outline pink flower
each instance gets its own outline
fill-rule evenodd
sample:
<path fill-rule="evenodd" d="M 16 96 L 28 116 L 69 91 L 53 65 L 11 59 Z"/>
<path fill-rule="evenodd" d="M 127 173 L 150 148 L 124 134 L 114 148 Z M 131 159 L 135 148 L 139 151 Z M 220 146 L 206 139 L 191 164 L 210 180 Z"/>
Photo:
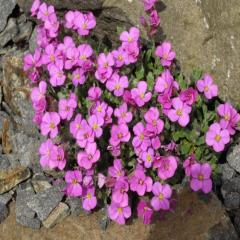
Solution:
<path fill-rule="evenodd" d="M 49 162 L 49 166 L 51 169 L 56 168 L 61 169 L 59 170 L 63 170 L 66 165 L 66 162 L 64 150 L 62 147 L 58 146 L 53 146 L 52 150 L 51 151 L 51 160 Z"/>
<path fill-rule="evenodd" d="M 146 134 L 144 125 L 140 122 L 133 127 L 133 131 L 135 135 L 135 137 L 133 139 L 132 143 L 135 149 L 136 148 L 140 148 L 144 151 L 146 151 L 148 147 L 152 146 L 151 145 L 151 142 L 149 138 Z"/>
<path fill-rule="evenodd" d="M 108 105 L 105 116 L 104 115 L 104 119 L 105 125 L 112 124 L 113 118 L 112 120 L 113 108 L 109 106 Z"/>
<path fill-rule="evenodd" d="M 197 88 L 199 92 L 204 93 L 205 97 L 210 100 L 211 99 L 214 97 L 216 97 L 218 94 L 218 86 L 213 83 L 213 80 L 211 76 L 207 74 L 205 74 L 203 78 L 203 79 L 197 81 Z"/>
<path fill-rule="evenodd" d="M 108 169 L 108 173 L 110 176 L 118 179 L 119 178 L 124 177 L 124 173 L 125 175 L 122 164 L 120 159 L 115 159 L 113 163 L 113 166 L 109 167 Z"/>
<path fill-rule="evenodd" d="M 102 136 L 103 131 L 101 127 L 102 127 L 104 123 L 104 119 L 102 117 L 94 115 L 91 115 L 88 120 L 88 123 L 89 125 L 92 129 L 95 135 L 95 137 L 99 138 L 100 137 Z"/>
<path fill-rule="evenodd" d="M 167 116 L 169 111 L 170 110 L 172 106 L 171 95 L 168 93 L 167 93 L 163 95 L 159 95 L 157 100 L 159 100 L 157 101 L 161 104 L 163 113 Z"/>
<path fill-rule="evenodd" d="M 197 101 L 198 94 L 196 90 L 191 87 L 187 89 L 182 91 L 180 94 L 180 96 L 179 96 L 181 100 L 185 103 L 186 103 L 191 106 L 192 105 Z"/>
<path fill-rule="evenodd" d="M 100 152 L 97 148 L 97 147 L 96 143 L 92 143 L 87 145 L 84 152 L 79 152 L 77 157 L 78 163 L 79 166 L 84 168 L 87 169 L 87 170 L 92 168 L 93 164 L 97 162 L 99 160 L 100 156 Z"/>
<path fill-rule="evenodd" d="M 174 80 L 172 74 L 171 76 L 171 72 L 167 69 L 162 72 L 161 76 L 159 76 L 156 80 L 155 88 L 155 92 L 163 94 L 165 94 L 169 93 L 171 96 L 172 92 L 173 84 Z"/>
<path fill-rule="evenodd" d="M 41 144 L 40 148 L 39 149 L 40 159 L 40 163 L 43 168 L 44 168 L 50 165 L 49 164 L 49 163 L 51 159 L 51 151 L 54 145 L 51 139 L 49 139 L 47 140 Z"/>
<path fill-rule="evenodd" d="M 101 88 L 97 87 L 93 86 L 95 87 L 91 87 L 88 91 L 88 98 L 89 100 L 94 102 L 100 100 L 101 94 L 102 96 L 102 92 Z"/>
<path fill-rule="evenodd" d="M 191 107 L 186 104 L 187 103 L 182 102 L 182 100 L 178 97 L 177 97 L 172 100 L 173 109 L 169 110 L 168 113 L 168 118 L 173 122 L 178 122 L 180 126 L 184 127 L 187 126 L 190 120 L 190 119 L 189 115 L 191 111 Z"/>
<path fill-rule="evenodd" d="M 122 46 L 125 53 L 125 56 L 124 61 L 125 59 L 125 64 L 127 65 L 137 62 L 140 51 L 139 47 L 137 42 L 134 42 L 130 43 L 124 42 Z"/>
<path fill-rule="evenodd" d="M 72 118 L 75 108 L 76 110 L 77 104 L 77 103 L 75 99 L 74 98 L 71 98 L 67 99 L 60 99 L 59 102 L 59 114 L 61 118 L 61 119 L 65 120 L 69 120 L 68 121 Z"/>
<path fill-rule="evenodd" d="M 153 149 L 151 148 L 150 147 L 147 151 L 143 151 L 141 155 L 141 159 L 143 160 L 144 164 L 145 167 L 148 168 L 152 167 L 153 162 L 155 157 L 155 153 Z"/>
<path fill-rule="evenodd" d="M 150 30 L 150 34 L 153 35 L 157 32 L 157 29 L 160 24 L 161 21 L 157 11 L 155 10 L 153 10 L 150 14 L 149 20 L 151 29 Z"/>
<path fill-rule="evenodd" d="M 142 200 L 141 199 L 138 203 L 137 208 L 137 213 L 138 217 L 143 219 L 143 224 L 150 224 L 152 220 L 153 211 L 151 207 L 149 207 L 148 203 L 146 201 Z"/>
<path fill-rule="evenodd" d="M 96 20 L 93 14 L 90 12 L 86 14 L 79 12 L 77 16 L 74 20 L 74 24 L 77 28 L 78 30 L 78 34 L 81 36 L 85 36 L 89 35 L 90 31 L 91 30 L 95 28 L 96 24 Z"/>
<path fill-rule="evenodd" d="M 123 95 L 124 91 L 124 89 L 128 87 L 128 85 L 129 85 L 127 76 L 123 76 L 121 77 L 116 73 L 114 73 L 108 81 L 107 80 L 106 86 L 109 91 L 114 91 L 114 95 L 118 97 Z"/>
<path fill-rule="evenodd" d="M 106 178 L 103 174 L 99 173 L 98 174 L 98 185 L 99 189 L 103 188 L 103 186 L 104 186 L 106 182 Z"/>
<path fill-rule="evenodd" d="M 82 182 L 82 173 L 80 171 L 76 170 L 74 171 L 67 171 L 65 175 L 65 180 L 67 184 L 66 188 L 66 192 L 68 196 L 73 197 L 78 197 L 82 195 L 82 187 L 80 183 Z"/>
<path fill-rule="evenodd" d="M 58 36 L 58 32 L 60 24 L 58 21 L 57 16 L 55 14 L 51 14 L 53 15 L 50 15 L 48 19 L 44 22 L 44 27 L 47 31 L 47 35 L 48 33 L 49 38 L 56 38 Z"/>
<path fill-rule="evenodd" d="M 145 192 L 151 192 L 152 190 L 152 186 L 153 182 L 151 178 L 145 175 L 143 169 L 136 169 L 134 172 L 133 176 L 131 176 L 129 181 L 130 185 L 130 189 L 133 191 L 137 192 L 139 196 L 144 196 L 145 194 Z"/>
<path fill-rule="evenodd" d="M 53 112 L 46 112 L 43 117 L 42 119 L 41 128 L 41 134 L 45 136 L 47 136 L 50 132 L 50 137 L 53 138 L 55 138 L 57 136 L 58 132 L 58 126 L 60 122 L 60 118 L 58 114 L 59 113 Z"/>
<path fill-rule="evenodd" d="M 137 105 L 137 106 L 141 107 L 145 105 L 145 103 L 149 102 L 152 96 L 152 94 L 150 92 L 146 93 L 147 89 L 147 83 L 144 81 L 140 81 L 137 86 L 137 88 L 133 88 L 131 91 L 132 98 L 133 98 Z"/>
<path fill-rule="evenodd" d="M 154 163 L 154 167 L 157 167 L 158 169 L 158 176 L 163 180 L 169 179 L 169 178 L 173 177 L 177 169 L 178 163 L 177 164 L 177 159 L 173 156 L 168 156 L 164 157 L 159 157 Z"/>
<path fill-rule="evenodd" d="M 169 67 L 172 63 L 172 62 L 175 58 L 176 55 L 174 51 L 171 50 L 172 46 L 171 48 L 171 43 L 167 42 L 163 42 L 160 46 L 158 46 L 155 52 L 155 55 L 159 57 L 160 57 L 162 66 L 167 67 Z"/>
<path fill-rule="evenodd" d="M 33 16 L 37 15 L 40 5 L 40 0 L 34 0 L 34 1 L 31 8 L 31 16 Z"/>
<path fill-rule="evenodd" d="M 32 89 L 31 95 L 31 99 L 33 103 L 37 103 L 43 99 L 45 99 L 45 95 L 47 90 L 47 83 L 45 81 L 41 81 L 39 84 L 39 86 Z"/>
<path fill-rule="evenodd" d="M 52 44 L 50 44 L 46 46 L 45 49 L 44 53 L 41 59 L 41 60 L 44 65 L 48 65 L 48 69 L 50 70 L 50 67 L 54 65 L 58 65 L 56 66 L 62 65 L 63 67 L 63 63 L 61 59 L 60 58 L 60 51 L 58 50 L 56 50 L 55 46 Z"/>
<path fill-rule="evenodd" d="M 206 134 L 206 141 L 207 145 L 212 146 L 214 150 L 214 151 L 219 152 L 223 151 L 225 147 L 225 145 L 229 143 L 230 141 L 230 135 L 227 129 L 222 129 L 219 123 L 213 123 L 209 128 L 208 132 Z"/>
<path fill-rule="evenodd" d="M 94 139 L 95 135 L 93 130 L 88 124 L 86 120 L 82 120 L 81 124 L 81 128 L 78 132 L 76 136 L 77 141 L 78 145 L 82 148 L 84 148 L 89 144 L 94 143 Z"/>
<path fill-rule="evenodd" d="M 38 48 L 37 48 L 32 56 L 32 54 L 27 54 L 25 55 L 23 60 L 24 62 L 24 71 L 26 71 L 32 68 L 33 69 L 40 67 L 42 65 L 41 58 L 41 50 Z"/>
<path fill-rule="evenodd" d="M 230 135 L 234 135 L 236 133 L 237 125 L 240 121 L 240 116 L 230 103 L 226 103 L 224 104 L 220 104 L 217 109 L 217 110 L 218 115 L 222 117 L 221 121 L 220 119 L 220 125 L 223 129 L 227 129 L 229 131 Z"/>
<path fill-rule="evenodd" d="M 88 44 L 82 44 L 80 45 L 79 45 L 78 49 L 79 55 L 78 60 L 78 64 L 79 66 L 84 68 L 85 65 L 88 60 L 89 62 L 89 59 L 92 55 L 93 54 L 93 50 L 91 46 Z"/>
<path fill-rule="evenodd" d="M 211 166 L 207 163 L 200 165 L 202 164 L 195 163 L 197 164 L 192 165 L 191 170 L 191 178 L 190 185 L 192 190 L 195 191 L 201 190 L 206 194 L 210 192 L 212 188 L 212 181 L 210 178 L 212 171 Z"/>
<path fill-rule="evenodd" d="M 74 122 L 73 120 L 70 124 L 70 131 L 72 135 L 76 138 L 78 135 L 80 131 L 81 129 L 82 131 L 82 118 L 81 114 L 77 114 L 74 120 Z"/>
<path fill-rule="evenodd" d="M 154 195 L 154 196 L 151 200 L 151 205 L 155 211 L 159 211 L 160 209 L 164 210 L 168 210 L 170 209 L 170 205 L 169 200 L 170 199 L 172 194 L 172 190 L 170 186 L 167 184 L 162 184 L 158 182 L 156 182 L 153 184 L 152 191 Z"/>
<path fill-rule="evenodd" d="M 85 73 L 81 68 L 77 68 L 76 71 L 75 69 L 72 75 L 72 81 L 75 87 L 77 87 L 79 83 L 81 85 L 83 85 L 84 84 L 86 80 Z"/>
<path fill-rule="evenodd" d="M 53 6 L 48 6 L 46 5 L 48 4 L 44 3 L 40 5 L 39 10 L 37 16 L 37 18 L 43 21 L 49 20 L 47 19 L 52 15 L 50 14 L 54 14 L 55 13 L 54 8 Z"/>
<path fill-rule="evenodd" d="M 49 70 L 50 78 L 50 82 L 53 87 L 62 86 L 64 83 L 66 79 L 66 77 L 63 70 L 63 65 L 59 65 L 59 66 L 52 65 Z"/>
<path fill-rule="evenodd" d="M 93 188 L 88 188 L 86 193 L 84 197 L 83 198 L 83 208 L 88 211 L 90 211 L 96 207 L 97 203 L 97 199 L 95 195 L 95 189 Z"/>
<path fill-rule="evenodd" d="M 65 69 L 69 70 L 73 68 L 76 65 L 79 55 L 78 49 L 74 47 L 69 47 L 66 51 Z"/>
<path fill-rule="evenodd" d="M 58 52 L 63 55 L 66 55 L 67 49 L 70 48 L 74 48 L 76 47 L 74 42 L 72 38 L 73 37 L 65 36 L 63 40 L 63 43 L 58 44 L 57 47 Z"/>
<path fill-rule="evenodd" d="M 135 27 L 131 27 L 129 31 L 130 32 L 125 31 L 121 33 L 120 38 L 120 40 L 124 43 L 130 43 L 137 42 L 139 39 L 140 33 L 139 29 Z"/>
<path fill-rule="evenodd" d="M 128 182 L 122 178 L 121 178 L 117 180 L 114 187 L 112 195 L 112 201 L 117 204 L 118 204 L 122 207 L 124 207 L 128 205 L 128 196 L 127 191 L 128 193 L 129 187 Z"/>
<path fill-rule="evenodd" d="M 131 208 L 128 206 L 122 207 L 119 205 L 113 202 L 108 206 L 108 210 L 107 208 L 109 218 L 114 221 L 121 225 L 125 224 L 125 219 L 126 219 L 130 218 L 131 214 Z"/>
<path fill-rule="evenodd" d="M 91 109 L 91 114 L 95 115 L 99 117 L 104 118 L 106 114 L 106 112 L 108 105 L 104 102 L 99 101 L 95 103 Z"/>
<path fill-rule="evenodd" d="M 144 5 L 145 11 L 147 11 L 151 10 L 154 6 L 157 0 L 140 0 L 142 1 Z"/>
<path fill-rule="evenodd" d="M 191 155 L 184 161 L 183 166 L 185 171 L 185 175 L 189 177 L 191 174 L 191 169 L 192 165 L 197 163 L 196 158 L 194 154 Z"/>
<path fill-rule="evenodd" d="M 117 125 L 113 125 L 111 129 L 111 134 L 110 143 L 112 146 L 116 146 L 120 144 L 122 142 L 127 142 L 129 141 L 131 136 L 127 125 L 125 124 L 121 124 Z"/>
<path fill-rule="evenodd" d="M 66 28 L 71 29 L 74 27 L 75 13 L 74 11 L 68 11 L 65 15 L 65 26 Z"/>
<path fill-rule="evenodd" d="M 154 107 L 152 107 L 144 114 L 144 118 L 147 124 L 146 123 L 146 128 L 147 132 L 152 133 L 155 135 L 160 134 L 163 130 L 164 126 L 164 122 L 159 118 L 160 114 L 158 109 Z"/>
<path fill-rule="evenodd" d="M 128 104 L 124 103 L 123 104 L 118 107 L 120 108 L 116 108 L 114 111 L 114 116 L 118 118 L 118 122 L 119 124 L 123 124 L 130 123 L 132 121 L 132 117 L 133 117 L 131 112 L 128 112 L 127 105 Z"/>
<path fill-rule="evenodd" d="M 125 64 L 126 54 L 126 53 L 122 47 L 121 47 L 117 50 L 112 51 L 112 54 L 114 58 L 115 62 L 115 67 L 120 68 Z"/>

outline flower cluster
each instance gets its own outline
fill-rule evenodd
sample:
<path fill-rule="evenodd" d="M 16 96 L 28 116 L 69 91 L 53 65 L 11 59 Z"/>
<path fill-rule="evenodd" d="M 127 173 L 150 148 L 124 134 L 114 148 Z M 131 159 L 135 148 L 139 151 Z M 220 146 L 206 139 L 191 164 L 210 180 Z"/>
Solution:
<path fill-rule="evenodd" d="M 32 16 L 36 16 L 39 21 L 37 32 L 37 48 L 33 54 L 29 53 L 24 58 L 24 70 L 31 81 L 32 87 L 31 99 L 35 114 L 33 121 L 38 125 L 42 135 L 46 137 L 39 149 L 41 167 L 46 168 L 64 170 L 66 186 L 64 190 L 69 197 L 78 197 L 82 199 L 82 206 L 87 211 L 106 206 L 108 217 L 119 224 L 123 224 L 132 214 L 135 208 L 133 198 L 138 198 L 137 213 L 145 224 L 149 224 L 154 214 L 171 209 L 171 199 L 173 192 L 170 182 L 182 164 L 193 191 L 202 190 L 205 194 L 212 190 L 212 166 L 206 161 L 215 154 L 214 150 L 208 155 L 210 150 L 202 139 L 217 152 L 224 150 L 224 146 L 230 142 L 230 136 L 235 135 L 240 119 L 240 114 L 228 103 L 220 104 L 217 109 L 220 123 L 214 122 L 218 117 L 209 118 L 209 113 L 204 110 L 217 94 L 218 90 L 211 77 L 207 75 L 198 78 L 197 84 L 186 85 L 180 75 L 174 72 L 174 62 L 176 55 L 169 42 L 164 42 L 147 50 L 141 45 L 140 30 L 135 27 L 121 33 L 119 38 L 121 45 L 116 49 L 102 51 L 101 47 L 88 44 L 89 37 L 96 24 L 95 16 L 89 12 L 70 11 L 65 14 L 63 21 L 58 20 L 54 7 L 35 0 L 31 10 Z M 150 14 L 151 35 L 161 22 L 154 7 L 156 0 L 143 0 L 146 11 Z M 73 32 L 71 36 L 59 34 L 66 29 Z M 185 132 L 192 134 L 193 138 L 189 139 Z M 199 114 L 199 120 L 194 119 L 195 114 Z M 204 126 L 198 130 L 200 122 Z M 207 131 L 210 122 L 212 124 Z"/>

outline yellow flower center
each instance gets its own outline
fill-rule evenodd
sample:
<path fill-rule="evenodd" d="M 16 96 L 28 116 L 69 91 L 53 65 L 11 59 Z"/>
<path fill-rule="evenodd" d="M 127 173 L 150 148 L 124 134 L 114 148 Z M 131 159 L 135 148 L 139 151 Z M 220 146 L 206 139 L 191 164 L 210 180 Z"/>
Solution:
<path fill-rule="evenodd" d="M 95 130 L 98 129 L 98 125 L 95 123 L 93 126 L 94 131 Z"/>
<path fill-rule="evenodd" d="M 142 140 L 143 141 L 145 137 L 144 138 L 144 134 L 140 134 L 140 138 L 139 136 L 140 140 Z"/>
<path fill-rule="evenodd" d="M 222 138 L 220 135 L 216 135 L 215 138 L 216 141 L 219 142 L 220 142 L 221 138 Z"/>
<path fill-rule="evenodd" d="M 102 106 L 98 106 L 97 109 L 97 111 L 101 113 L 102 111 Z"/>
<path fill-rule="evenodd" d="M 147 160 L 148 162 L 152 162 L 152 158 L 150 154 L 147 155 Z"/>
<path fill-rule="evenodd" d="M 177 109 L 176 113 L 177 113 L 178 116 L 182 116 L 182 110 L 181 109 Z"/>
<path fill-rule="evenodd" d="M 50 55 L 50 61 L 53 62 L 55 61 L 55 56 L 54 55 Z"/>
<path fill-rule="evenodd" d="M 168 59 L 168 54 L 166 53 L 163 54 L 163 59 L 166 60 Z"/>
<path fill-rule="evenodd" d="M 116 84 L 115 86 L 115 90 L 117 90 L 121 89 L 121 85 L 120 84 Z"/>
<path fill-rule="evenodd" d="M 157 121 L 155 120 L 152 121 L 153 126 L 156 126 L 157 125 Z"/>
<path fill-rule="evenodd" d="M 121 139 L 123 137 L 122 133 L 119 133 L 118 135 L 118 139 Z"/>
<path fill-rule="evenodd" d="M 85 23 L 82 24 L 82 29 L 85 29 L 83 30 L 87 29 L 87 24 Z"/>
<path fill-rule="evenodd" d="M 162 200 L 164 199 L 164 195 L 161 193 L 160 192 L 159 199 Z"/>
<path fill-rule="evenodd" d="M 205 86 L 204 89 L 205 92 L 208 92 L 209 91 L 209 87 L 207 86 Z"/>
<path fill-rule="evenodd" d="M 225 120 L 228 121 L 230 120 L 230 117 L 227 113 L 224 117 Z"/>
<path fill-rule="evenodd" d="M 123 208 L 117 208 L 117 212 L 120 214 L 121 214 L 123 210 L 121 209 Z"/>
<path fill-rule="evenodd" d="M 133 38 L 132 37 L 128 37 L 128 41 L 129 43 L 133 42 Z"/>
<path fill-rule="evenodd" d="M 81 125 L 79 124 L 77 124 L 76 127 L 79 131 L 81 129 Z"/>
<path fill-rule="evenodd" d="M 50 123 L 49 127 L 50 129 L 54 129 L 55 128 L 55 124 L 54 123 Z"/>
<path fill-rule="evenodd" d="M 201 181 L 205 180 L 204 179 L 203 175 L 201 174 L 198 175 L 198 180 Z"/>
<path fill-rule="evenodd" d="M 141 93 L 140 96 L 141 99 L 144 99 L 145 95 L 144 93 Z"/>
<path fill-rule="evenodd" d="M 123 61 L 123 56 L 121 55 L 119 55 L 118 58 L 119 61 Z"/>
<path fill-rule="evenodd" d="M 90 193 L 87 194 L 87 199 L 90 200 L 91 200 L 92 196 L 92 194 Z"/>
<path fill-rule="evenodd" d="M 74 185 L 78 183 L 77 179 L 73 179 L 72 181 L 72 185 L 73 183 Z"/>
<path fill-rule="evenodd" d="M 81 55 L 80 58 L 80 60 L 86 60 L 88 58 L 84 55 Z"/>
<path fill-rule="evenodd" d="M 78 79 L 80 79 L 81 75 L 80 77 L 80 74 L 76 74 L 75 77 Z"/>

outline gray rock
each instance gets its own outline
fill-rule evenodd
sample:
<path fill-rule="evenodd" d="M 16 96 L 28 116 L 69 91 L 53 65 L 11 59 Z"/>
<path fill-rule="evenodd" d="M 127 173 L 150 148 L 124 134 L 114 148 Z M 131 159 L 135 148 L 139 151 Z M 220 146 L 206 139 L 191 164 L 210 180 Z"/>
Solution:
<path fill-rule="evenodd" d="M 0 204 L 0 223 L 5 220 L 8 215 L 8 210 L 5 204 L 1 203 Z"/>
<path fill-rule="evenodd" d="M 16 5 L 16 0 L 0 0 L 0 17 L 1 15 L 0 22 L 0 32 L 4 29 L 7 23 L 7 20 L 9 16 L 12 12 Z"/>
<path fill-rule="evenodd" d="M 18 26 L 18 32 L 14 38 L 12 39 L 14 43 L 18 43 L 22 41 L 26 41 L 29 40 L 30 37 L 32 32 L 32 22 L 28 21 L 26 22 L 20 23 Z"/>
<path fill-rule="evenodd" d="M 240 177 L 234 177 L 234 178 L 224 182 L 221 188 L 221 192 L 224 199 L 228 193 L 235 192 L 240 193 Z"/>
<path fill-rule="evenodd" d="M 51 213 L 47 219 L 42 222 L 44 227 L 48 228 L 52 228 L 54 226 L 58 223 L 60 222 L 69 215 L 69 206 L 64 203 L 59 203 L 59 204 Z"/>
<path fill-rule="evenodd" d="M 70 208 L 70 210 L 71 214 L 75 216 L 86 215 L 86 211 L 84 211 L 84 209 L 82 207 L 82 203 L 80 198 L 69 198 L 71 197 L 67 198 L 66 202 Z"/>
<path fill-rule="evenodd" d="M 54 186 L 54 187 L 48 189 L 35 195 L 31 198 L 27 204 L 32 210 L 36 212 L 40 220 L 42 221 L 46 219 L 52 211 L 59 203 L 62 199 L 64 194 L 61 192 L 58 186 Z"/>
<path fill-rule="evenodd" d="M 36 193 L 42 192 L 52 187 L 52 186 L 48 181 L 44 180 L 37 180 L 36 177 L 33 181 L 32 179 L 32 182 L 34 189 Z"/>
<path fill-rule="evenodd" d="M 12 194 L 8 193 L 4 193 L 6 194 L 1 194 L 0 197 L 0 203 L 4 204 L 5 205 L 6 205 L 10 202 L 12 198 Z"/>
<path fill-rule="evenodd" d="M 8 157 L 5 155 L 0 155 L 0 169 L 5 170 L 6 170 L 10 167 L 10 163 Z"/>
<path fill-rule="evenodd" d="M 240 211 L 239 210 L 235 212 L 234 221 L 234 225 L 236 230 L 240 237 Z"/>
<path fill-rule="evenodd" d="M 224 200 L 224 204 L 227 209 L 230 210 L 238 209 L 240 206 L 240 194 L 236 192 L 231 192 L 225 196 Z"/>
<path fill-rule="evenodd" d="M 30 38 L 29 43 L 29 49 L 31 53 L 33 53 L 37 47 L 37 40 L 36 42 L 37 36 L 37 27 L 35 27 Z"/>
<path fill-rule="evenodd" d="M 240 173 L 240 145 L 236 145 L 236 146 L 231 147 L 227 155 L 227 161 L 232 168 L 239 173 Z"/>
<path fill-rule="evenodd" d="M 222 180 L 224 181 L 232 179 L 236 174 L 235 170 L 231 167 L 230 166 L 228 163 L 226 163 L 218 166 L 220 167 L 222 174 Z"/>
<path fill-rule="evenodd" d="M 40 229 L 41 225 L 41 221 L 37 218 L 29 218 L 25 216 L 21 216 L 17 218 L 16 221 L 20 224 L 29 228 L 36 229 Z"/>
<path fill-rule="evenodd" d="M 0 47 L 4 47 L 6 44 L 16 36 L 18 32 L 18 28 L 16 23 L 16 19 L 12 18 L 10 18 L 8 22 L 7 26 L 4 30 L 0 35 Z"/>
<path fill-rule="evenodd" d="M 2 101 L 2 95 L 3 97 L 2 91 L 2 87 L 0 85 L 0 111 L 2 107 L 1 105 Z"/>

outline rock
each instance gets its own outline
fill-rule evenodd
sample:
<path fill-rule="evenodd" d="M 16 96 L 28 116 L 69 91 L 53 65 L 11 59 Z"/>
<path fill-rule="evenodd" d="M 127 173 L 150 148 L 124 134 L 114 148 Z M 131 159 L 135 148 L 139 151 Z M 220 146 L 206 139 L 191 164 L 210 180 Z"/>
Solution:
<path fill-rule="evenodd" d="M 26 41 L 29 40 L 30 37 L 32 32 L 32 23 L 29 21 L 21 23 L 18 26 L 18 32 L 14 38 L 12 39 L 14 43 L 18 43 L 22 41 Z"/>
<path fill-rule="evenodd" d="M 0 169 L 2 170 L 6 170 L 10 167 L 10 163 L 8 157 L 5 155 L 0 155 Z"/>
<path fill-rule="evenodd" d="M 8 215 L 8 210 L 5 204 L 1 203 L 0 204 L 0 224 L 5 220 Z"/>
<path fill-rule="evenodd" d="M 31 35 L 29 42 L 29 49 L 31 53 L 33 53 L 37 47 L 37 40 L 36 42 L 37 36 L 37 27 L 35 27 Z"/>
<path fill-rule="evenodd" d="M 66 202 L 70 208 L 70 211 L 72 215 L 77 216 L 81 216 L 79 215 L 83 216 L 86 215 L 86 211 L 84 211 L 82 207 L 82 203 L 80 198 L 69 198 L 71 197 L 67 198 Z"/>
<path fill-rule="evenodd" d="M 3 77 L 0 82 L 3 88 L 4 99 L 12 111 L 15 122 L 17 123 L 16 126 L 19 131 L 23 131 L 26 134 L 30 136 L 39 136 L 38 128 L 32 121 L 34 114 L 33 108 L 32 108 L 30 99 L 29 98 L 31 90 L 29 85 L 29 81 L 25 75 L 23 71 L 23 57 L 24 53 L 17 51 L 12 55 L 8 55 L 4 57 L 3 62 Z"/>
<path fill-rule="evenodd" d="M 42 192 L 52 187 L 52 186 L 48 181 L 44 180 L 36 180 L 36 179 L 32 181 L 33 186 L 36 193 Z"/>
<path fill-rule="evenodd" d="M 8 22 L 7 26 L 4 31 L 0 34 L 0 48 L 4 47 L 5 45 L 17 35 L 18 31 L 17 25 L 16 23 L 16 19 L 12 18 L 10 18 Z"/>
<path fill-rule="evenodd" d="M 229 180 L 224 182 L 221 188 L 221 192 L 224 199 L 225 199 L 226 195 L 232 192 L 235 192 L 240 193 L 240 177 L 235 177 Z"/>
<path fill-rule="evenodd" d="M 239 103 L 240 97 L 238 90 L 240 87 L 240 64 L 239 60 L 240 43 L 238 40 L 240 35 L 239 22 L 240 1 L 236 0 L 199 0 L 194 1 L 190 0 L 161 0 L 166 7 L 160 14 L 161 20 L 161 25 L 166 38 L 172 42 L 184 74 L 189 77 L 194 67 L 198 67 L 213 75 L 214 79 L 218 84 L 220 88 L 220 97 L 225 100 L 229 100 L 236 104 Z"/>
<path fill-rule="evenodd" d="M 45 3 L 50 4 L 55 5 L 56 9 L 60 9 L 67 10 L 65 9 L 74 10 L 97 10 L 101 9 L 102 5 L 102 0 L 90 0 L 92 1 L 86 0 L 47 0 L 43 2 L 47 2 Z M 32 4 L 32 0 L 17 0 L 18 5 L 26 12 L 29 12 L 30 9 Z"/>
<path fill-rule="evenodd" d="M 38 151 L 40 144 L 40 140 L 36 137 L 32 137 L 26 134 L 22 131 L 20 132 L 14 132 L 10 137 L 10 141 L 12 146 L 13 152 L 14 153 L 18 155 L 19 161 L 22 166 L 31 166 L 36 163 L 39 162 L 39 156 Z"/>
<path fill-rule="evenodd" d="M 2 87 L 0 85 L 0 111 L 2 107 L 1 105 L 2 103 L 2 95 L 3 97 L 2 91 Z"/>
<path fill-rule="evenodd" d="M 239 235 L 240 235 L 240 211 L 239 210 L 237 211 L 236 212 L 234 219 L 234 224 L 235 228 Z"/>
<path fill-rule="evenodd" d="M 60 222 L 69 215 L 69 207 L 64 203 L 59 203 L 59 204 L 51 213 L 47 219 L 42 222 L 44 227 L 49 228 L 51 228 Z"/>
<path fill-rule="evenodd" d="M 17 222 L 23 226 L 33 229 L 40 229 L 41 225 L 41 221 L 37 218 L 33 218 L 33 219 L 23 216 L 19 216 L 21 217 L 17 218 Z"/>
<path fill-rule="evenodd" d="M 17 185 L 22 182 L 30 178 L 31 174 L 29 169 L 25 167 L 17 167 L 19 168 L 10 169 L 7 171 L 0 171 L 0 194 L 4 193 L 10 190 Z"/>
<path fill-rule="evenodd" d="M 226 163 L 218 166 L 220 167 L 222 174 L 222 180 L 224 181 L 232 179 L 236 174 L 236 173 L 233 168 L 230 167 L 228 163 Z"/>
<path fill-rule="evenodd" d="M 226 195 L 224 199 L 224 203 L 226 207 L 228 210 L 232 210 L 240 208 L 240 193 L 235 192 L 231 192 L 227 194 Z"/>
<path fill-rule="evenodd" d="M 57 186 L 55 186 L 48 189 L 33 196 L 27 204 L 30 208 L 36 212 L 40 220 L 42 221 L 46 219 L 52 211 L 59 203 L 62 199 L 64 194 L 63 194 Z"/>
<path fill-rule="evenodd" d="M 232 168 L 239 173 L 240 173 L 240 145 L 237 145 L 233 147 L 228 151 L 227 157 L 227 161 Z"/>
<path fill-rule="evenodd" d="M 0 7 L 1 5 L 0 12 L 0 17 L 1 15 L 0 22 L 0 32 L 4 29 L 7 23 L 7 20 L 9 16 L 12 12 L 16 5 L 16 0 L 7 0 L 9 1 L 4 0 L 0 0 Z"/>
<path fill-rule="evenodd" d="M 0 197 L 0 203 L 6 205 L 12 200 L 12 194 L 8 193 L 4 193 L 6 194 L 1 194 Z"/>

